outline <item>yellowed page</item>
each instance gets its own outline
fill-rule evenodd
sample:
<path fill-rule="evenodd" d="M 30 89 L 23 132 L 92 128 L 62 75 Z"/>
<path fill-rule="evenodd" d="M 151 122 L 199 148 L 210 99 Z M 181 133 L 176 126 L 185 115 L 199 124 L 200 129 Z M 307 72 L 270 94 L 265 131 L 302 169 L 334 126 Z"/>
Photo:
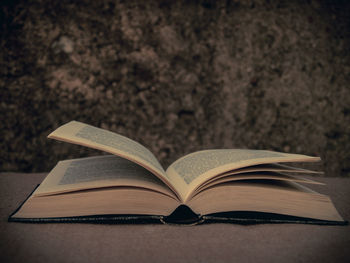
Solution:
<path fill-rule="evenodd" d="M 75 121 L 71 121 L 57 129 L 47 137 L 50 138 L 97 149 L 117 155 L 130 160 L 142 166 L 150 171 L 164 182 L 172 190 L 178 195 L 174 186 L 157 159 L 149 150 L 139 143 L 119 134 L 79 122 Z"/>
<path fill-rule="evenodd" d="M 90 216 L 97 215 L 116 215 L 120 214 L 135 215 L 169 215 L 179 206 L 179 202 L 171 197 L 147 189 L 133 188 L 117 188 L 99 189 L 95 191 L 83 191 L 64 194 L 35 197 L 31 196 L 12 217 L 19 218 L 42 218 L 65 217 Z"/>
<path fill-rule="evenodd" d="M 312 180 L 300 177 L 293 176 L 286 174 L 274 172 L 257 172 L 241 173 L 233 173 L 227 174 L 227 176 L 215 178 L 210 180 L 203 184 L 194 191 L 192 193 L 189 199 L 190 199 L 198 193 L 206 189 L 216 185 L 228 182 L 239 181 L 243 180 L 249 183 L 250 182 L 246 180 L 275 180 L 288 181 L 300 183 L 311 184 L 324 185 L 324 183 L 319 182 Z"/>
<path fill-rule="evenodd" d="M 146 169 L 126 159 L 112 155 L 92 157 L 60 161 L 52 171 L 48 175 L 41 184 L 38 189 L 34 192 L 33 196 L 45 196 L 91 189 L 109 188 L 119 186 L 125 186 L 149 189 L 156 191 L 177 199 L 175 194 L 159 179 Z"/>
<path fill-rule="evenodd" d="M 196 152 L 185 156 L 176 161 L 168 168 L 166 172 L 180 193 L 185 203 L 193 191 L 208 180 L 220 174 L 245 167 L 262 164 L 286 162 L 310 162 L 319 161 L 320 157 L 314 157 L 296 154 L 291 154 L 262 150 L 232 149 L 221 149 L 217 150 L 208 150 Z"/>
<path fill-rule="evenodd" d="M 318 184 L 325 185 L 322 183 L 300 177 L 292 176 L 288 173 L 297 174 L 323 174 L 323 172 L 309 170 L 280 164 L 274 163 L 272 164 L 266 164 L 251 166 L 246 167 L 223 173 L 213 177 L 198 186 L 192 193 L 188 198 L 192 198 L 195 194 L 212 185 L 234 180 L 257 179 L 273 179 L 280 180 L 287 179 L 291 181 L 298 182 L 313 184 Z M 271 172 L 275 174 L 272 175 L 267 175 Z"/>
<path fill-rule="evenodd" d="M 214 186 L 201 192 L 188 202 L 188 204 L 194 212 L 203 215 L 214 213 L 232 211 L 251 211 L 280 214 L 325 220 L 338 221 L 344 221 L 337 211 L 329 197 L 315 192 L 305 187 L 292 182 L 278 181 L 274 181 L 270 183 L 258 182 L 252 183 L 245 181 L 237 181 Z"/>

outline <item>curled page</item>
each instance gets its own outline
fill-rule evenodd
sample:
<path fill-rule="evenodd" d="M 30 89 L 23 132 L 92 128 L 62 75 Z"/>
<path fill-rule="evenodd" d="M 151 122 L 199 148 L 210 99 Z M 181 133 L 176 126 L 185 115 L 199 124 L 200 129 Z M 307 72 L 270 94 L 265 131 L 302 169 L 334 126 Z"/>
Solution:
<path fill-rule="evenodd" d="M 168 177 L 164 170 L 155 156 L 145 147 L 139 143 L 124 136 L 99 128 L 76 121 L 72 121 L 56 129 L 56 130 L 47 137 L 50 138 L 93 148 L 114 154 L 134 162 L 138 164 L 151 172 L 165 183 L 178 197 L 177 191 L 170 182 Z"/>

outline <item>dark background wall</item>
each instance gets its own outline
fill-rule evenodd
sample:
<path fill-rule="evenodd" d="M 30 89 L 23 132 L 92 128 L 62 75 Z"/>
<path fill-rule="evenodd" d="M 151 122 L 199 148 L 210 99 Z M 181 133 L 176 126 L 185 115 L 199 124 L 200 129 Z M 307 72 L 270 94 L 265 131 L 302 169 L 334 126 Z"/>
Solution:
<path fill-rule="evenodd" d="M 74 119 L 117 132 L 140 142 L 149 148 L 165 166 L 185 154 L 205 148 L 247 148 L 266 149 L 322 156 L 326 176 L 350 176 L 350 170 L 350 72 L 349 1 L 107 1 L 36 1 L 6 1 L 1 4 L 0 84 L 1 90 L 0 121 L 0 171 L 49 171 L 58 160 L 100 154 L 96 151 L 45 139 L 51 131 L 64 123 Z"/>

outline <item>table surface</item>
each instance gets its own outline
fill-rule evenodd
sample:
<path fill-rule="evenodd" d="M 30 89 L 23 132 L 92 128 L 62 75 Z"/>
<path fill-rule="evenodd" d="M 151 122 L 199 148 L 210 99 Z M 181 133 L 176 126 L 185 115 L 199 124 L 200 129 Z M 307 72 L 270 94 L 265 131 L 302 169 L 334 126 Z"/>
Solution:
<path fill-rule="evenodd" d="M 109 225 L 87 224 L 35 224 L 7 222 L 8 217 L 20 204 L 34 188 L 38 184 L 42 181 L 46 174 L 30 174 L 0 173 L 0 262 L 134 262 L 229 262 L 233 261 L 242 262 L 343 262 L 350 257 L 350 226 L 327 226 L 296 224 L 265 224 L 257 225 L 213 224 L 190 226 L 158 225 Z M 329 195 L 340 213 L 346 220 L 350 220 L 350 178 L 339 178 L 313 177 L 312 179 L 326 183 L 326 186 L 314 185 L 310 187 L 318 192 Z"/>

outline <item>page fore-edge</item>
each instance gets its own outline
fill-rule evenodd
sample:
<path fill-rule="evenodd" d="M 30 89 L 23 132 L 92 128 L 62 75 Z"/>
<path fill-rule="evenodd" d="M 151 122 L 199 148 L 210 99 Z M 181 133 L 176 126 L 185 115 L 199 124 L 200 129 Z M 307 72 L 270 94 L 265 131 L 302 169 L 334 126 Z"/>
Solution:
<path fill-rule="evenodd" d="M 99 215 L 87 216 L 65 217 L 41 218 L 19 218 L 13 217 L 39 186 L 39 183 L 34 189 L 13 213 L 8 218 L 8 222 L 33 223 L 81 223 L 104 224 L 156 224 L 179 225 L 193 225 L 213 223 L 225 223 L 245 225 L 273 223 L 275 224 L 292 223 L 303 224 L 326 225 L 348 225 L 349 221 L 331 221 L 306 218 L 267 213 L 237 211 L 233 212 L 225 212 L 233 214 L 231 216 L 222 216 L 226 213 L 219 213 L 208 215 L 200 215 L 196 214 L 188 207 L 184 205 L 180 205 L 170 216 L 154 215 L 128 215 L 124 214 L 120 215 Z M 266 217 L 254 218 L 254 215 L 267 215 L 271 218 Z M 181 213 L 187 214 L 187 218 L 181 218 Z M 249 218 L 246 214 L 250 214 Z"/>
<path fill-rule="evenodd" d="M 174 222 L 170 216 L 154 215 L 129 215 L 125 214 L 117 215 L 95 215 L 87 216 L 65 217 L 39 218 L 18 218 L 14 216 L 40 185 L 39 183 L 33 190 L 19 206 L 8 218 L 8 222 L 33 223 L 82 223 L 105 224 L 166 224 L 170 224 L 193 225 L 202 223 L 202 219 L 201 219 L 198 214 L 197 218 L 193 218 L 189 221 L 184 220 L 182 223 Z"/>

